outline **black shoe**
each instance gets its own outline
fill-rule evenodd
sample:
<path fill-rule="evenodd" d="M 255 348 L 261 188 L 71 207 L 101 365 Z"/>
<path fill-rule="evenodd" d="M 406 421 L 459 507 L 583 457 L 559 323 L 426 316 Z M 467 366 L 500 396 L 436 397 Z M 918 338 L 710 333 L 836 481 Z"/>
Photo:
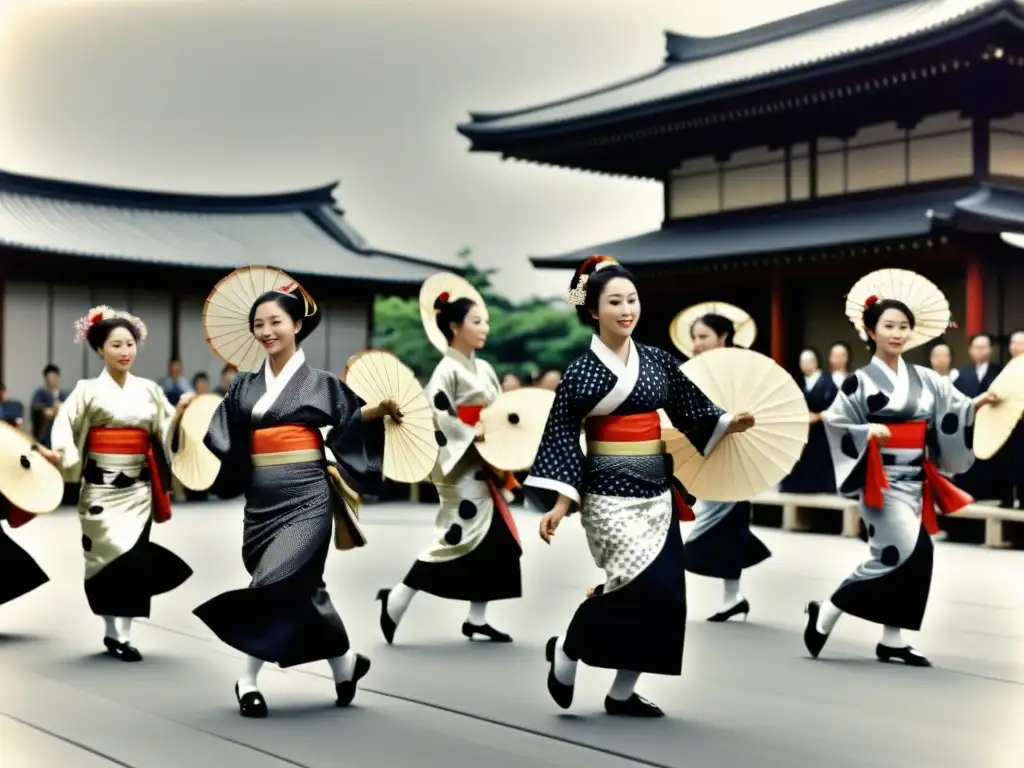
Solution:
<path fill-rule="evenodd" d="M 556 647 L 557 637 L 553 637 L 548 640 L 545 651 L 545 657 L 549 664 L 549 672 L 547 680 L 547 686 L 552 699 L 563 709 L 567 709 L 571 706 L 574 690 L 574 685 L 566 685 L 557 680 L 554 671 L 555 667 L 554 658 Z"/>
<path fill-rule="evenodd" d="M 388 613 L 388 600 L 391 589 L 381 589 L 377 594 L 376 599 L 381 602 L 380 627 L 387 643 L 392 645 L 397 627 L 396 623 L 392 620 Z"/>
<path fill-rule="evenodd" d="M 748 602 L 745 598 L 740 602 L 728 609 L 715 614 L 707 619 L 708 622 L 725 622 L 735 616 L 742 614 L 745 622 L 751 608 Z"/>
<path fill-rule="evenodd" d="M 125 662 L 138 662 L 143 660 L 141 653 L 133 646 L 126 642 L 120 642 L 108 637 L 104 637 L 104 643 L 107 653 L 115 658 Z"/>
<path fill-rule="evenodd" d="M 923 655 L 910 646 L 906 646 L 901 648 L 894 648 L 879 643 L 876 647 L 876 655 L 880 662 L 889 662 L 895 660 L 901 661 L 908 666 L 919 667 L 932 667 L 931 662 Z"/>
<path fill-rule="evenodd" d="M 494 642 L 507 643 L 513 642 L 511 636 L 495 629 L 488 624 L 480 625 L 476 625 L 467 621 L 463 623 L 461 631 L 466 638 L 473 640 L 477 634 L 481 635 Z"/>
<path fill-rule="evenodd" d="M 605 698 L 605 711 L 610 715 L 643 718 L 658 718 L 664 716 L 663 710 L 634 692 L 627 700 L 623 701 L 614 699 L 609 696 Z"/>
<path fill-rule="evenodd" d="M 351 704 L 355 696 L 357 684 L 368 672 L 370 668 L 370 660 L 361 654 L 357 654 L 353 675 L 351 680 L 342 682 L 336 684 L 336 689 L 337 695 L 336 706 L 341 707 L 346 707 Z"/>
<path fill-rule="evenodd" d="M 827 642 L 829 635 L 820 633 L 816 628 L 821 606 L 820 602 L 816 601 L 812 601 L 807 604 L 805 608 L 805 613 L 807 616 L 807 621 L 804 632 L 804 642 L 806 647 L 812 658 L 817 658 Z"/>
<path fill-rule="evenodd" d="M 235 685 L 236 697 L 239 707 L 241 717 L 258 719 L 267 717 L 268 711 L 265 699 L 259 691 L 248 692 L 244 695 L 240 695 L 238 681 Z"/>

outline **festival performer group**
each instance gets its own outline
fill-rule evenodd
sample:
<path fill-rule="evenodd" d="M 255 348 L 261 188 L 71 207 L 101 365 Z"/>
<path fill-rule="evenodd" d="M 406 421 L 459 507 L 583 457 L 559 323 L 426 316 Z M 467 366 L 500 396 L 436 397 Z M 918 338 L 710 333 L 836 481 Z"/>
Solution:
<path fill-rule="evenodd" d="M 105 364 L 100 376 L 79 382 L 58 413 L 49 449 L 6 427 L 0 428 L 0 516 L 13 530 L 59 506 L 61 480 L 78 483 L 86 601 L 104 623 L 103 647 L 117 660 L 139 663 L 144 657 L 131 641 L 132 619 L 150 616 L 152 597 L 176 589 L 193 574 L 184 560 L 151 540 L 155 524 L 171 521 L 171 472 L 192 489 L 244 500 L 241 557 L 251 582 L 207 600 L 193 612 L 220 640 L 245 656 L 232 690 L 241 717 L 264 718 L 270 710 L 257 678 L 266 662 L 288 667 L 323 660 L 331 667 L 336 706 L 349 706 L 371 663 L 354 645 L 323 581 L 329 551 L 371 546 L 359 523 L 361 495 L 379 489 L 385 477 L 432 481 L 440 499 L 433 536 L 400 582 L 378 591 L 380 631 L 390 645 L 418 592 L 468 604 L 462 636 L 509 644 L 512 635 L 487 623 L 488 604 L 522 597 L 521 538 L 506 501 L 521 465 L 496 459 L 507 438 L 491 433 L 487 416 L 504 398 L 495 370 L 480 355 L 490 330 L 486 303 L 464 279 L 444 273 L 426 282 L 420 299 L 426 334 L 443 355 L 425 388 L 410 395 L 354 358 L 344 377 L 310 367 L 301 346 L 323 319 L 319 304 L 298 282 L 277 268 L 242 267 L 220 281 L 208 298 L 203 319 L 211 349 L 239 371 L 226 395 L 213 403 L 186 396 L 173 408 L 157 384 L 130 373 L 147 328 L 139 318 L 110 307 L 94 307 L 75 325 L 75 333 Z M 971 400 L 931 370 L 904 362 L 903 352 L 942 333 L 910 299 L 923 293 L 873 272 L 851 290 L 846 315 L 862 329 L 875 356 L 846 379 L 828 409 L 813 417 L 805 402 L 819 382 L 810 375 L 802 389 L 767 358 L 748 350 L 757 332 L 749 314 L 718 301 L 684 309 L 673 323 L 672 338 L 689 362 L 631 338 L 641 318 L 641 300 L 632 275 L 611 256 L 586 259 L 571 279 L 567 300 L 593 334 L 589 350 L 569 364 L 543 418 L 506 420 L 531 450 L 525 495 L 541 512 L 539 538 L 551 545 L 564 518 L 578 515 L 595 563 L 606 575 L 544 647 L 548 694 L 562 710 L 572 706 L 579 663 L 616 671 L 603 705 L 609 715 L 650 718 L 665 714 L 636 691 L 641 674 L 681 675 L 687 616 L 686 572 L 723 581 L 723 600 L 711 623 L 748 615 L 751 606 L 740 590 L 741 573 L 772 555 L 750 528 L 751 498 L 762 490 L 738 481 L 746 468 L 777 483 L 792 470 L 816 425 L 828 447 L 838 492 L 858 500 L 870 554 L 830 596 L 807 603 L 804 644 L 816 659 L 844 612 L 882 626 L 877 659 L 930 667 L 927 657 L 904 642 L 901 631 L 921 629 L 931 584 L 936 507 L 950 515 L 972 501 L 945 478 L 971 468 L 974 415 L 1000 399 L 990 391 Z M 0 525 L 0 605 L 41 587 L 49 577 Z M 729 449 L 757 436 L 762 418 L 779 434 L 771 456 Z M 715 383 L 717 375 L 748 381 L 747 391 L 725 397 Z M 391 353 L 376 353 L 404 377 L 413 376 Z M 685 542 L 678 521 L 695 522 Z"/>

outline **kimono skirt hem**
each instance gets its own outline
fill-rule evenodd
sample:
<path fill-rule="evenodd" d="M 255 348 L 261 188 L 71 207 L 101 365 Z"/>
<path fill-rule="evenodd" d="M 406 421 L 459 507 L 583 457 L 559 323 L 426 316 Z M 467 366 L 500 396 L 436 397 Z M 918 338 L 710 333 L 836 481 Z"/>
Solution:
<path fill-rule="evenodd" d="M 6 534 L 0 525 L 0 561 L 3 571 L 0 581 L 0 606 L 30 592 L 48 582 L 49 578 L 32 557 Z"/>
<path fill-rule="evenodd" d="M 686 557 L 686 571 L 707 577 L 729 580 L 740 579 L 743 570 L 755 566 L 771 557 L 770 549 L 750 530 L 751 502 L 747 501 L 735 503 L 698 501 L 694 508 L 696 523 L 685 543 Z"/>

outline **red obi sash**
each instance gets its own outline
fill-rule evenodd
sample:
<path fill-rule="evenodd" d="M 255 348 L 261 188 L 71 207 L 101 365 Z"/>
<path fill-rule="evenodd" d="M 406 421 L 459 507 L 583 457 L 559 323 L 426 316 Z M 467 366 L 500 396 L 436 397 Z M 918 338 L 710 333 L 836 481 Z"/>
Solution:
<path fill-rule="evenodd" d="M 250 440 L 251 455 L 268 455 L 312 450 L 320 452 L 322 436 L 319 431 L 308 426 L 296 424 L 287 424 L 274 427 L 261 428 L 253 431 Z"/>
<path fill-rule="evenodd" d="M 948 479 L 940 474 L 933 462 L 926 457 L 921 465 L 924 473 L 921 514 L 924 526 L 930 534 L 938 533 L 939 529 L 935 512 L 936 505 L 945 514 L 953 514 L 973 502 L 973 497 L 958 488 Z M 889 481 L 884 469 L 880 448 L 873 437 L 868 443 L 866 473 L 863 500 L 867 506 L 880 509 L 884 506 L 883 489 L 889 488 Z M 887 449 L 925 450 L 927 422 L 916 421 L 899 424 L 888 424 L 891 435 L 886 444 Z"/>
<path fill-rule="evenodd" d="M 152 514 L 154 522 L 161 523 L 168 521 L 171 517 L 171 508 L 170 489 L 164 487 L 162 477 L 157 465 L 156 456 L 151 445 L 149 432 L 144 429 L 125 427 L 90 428 L 88 439 L 88 450 L 95 453 L 118 455 L 144 455 L 149 470 L 153 501 Z"/>

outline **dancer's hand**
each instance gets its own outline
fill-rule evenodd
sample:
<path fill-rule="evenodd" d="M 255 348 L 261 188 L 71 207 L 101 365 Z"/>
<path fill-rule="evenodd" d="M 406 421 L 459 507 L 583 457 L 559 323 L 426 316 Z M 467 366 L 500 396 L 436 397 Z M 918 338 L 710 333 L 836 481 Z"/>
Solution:
<path fill-rule="evenodd" d="M 38 444 L 33 447 L 40 455 L 54 466 L 60 469 L 62 461 L 61 456 L 58 452 L 44 446 Z"/>
<path fill-rule="evenodd" d="M 734 416 L 727 430 L 727 433 L 742 433 L 755 426 L 755 419 L 752 414 L 744 412 Z"/>
<path fill-rule="evenodd" d="M 484 424 L 482 421 L 478 421 L 475 426 L 475 442 L 481 442 L 485 440 L 485 433 Z"/>
<path fill-rule="evenodd" d="M 196 396 L 194 392 L 183 394 L 178 401 L 176 406 L 176 410 L 179 415 L 183 412 Z"/>
<path fill-rule="evenodd" d="M 378 408 L 382 417 L 386 415 L 391 417 L 395 422 L 400 424 L 404 416 L 403 412 L 400 409 L 398 403 L 394 400 L 389 398 L 384 400 L 379 404 Z"/>
<path fill-rule="evenodd" d="M 997 394 L 990 391 L 988 391 L 975 398 L 973 402 L 975 411 L 976 412 L 986 405 L 994 405 L 1000 402 L 1000 398 Z"/>
<path fill-rule="evenodd" d="M 873 423 L 869 425 L 869 438 L 874 438 L 880 447 L 884 447 L 891 436 L 891 433 L 889 429 L 886 425 L 878 423 Z"/>
<path fill-rule="evenodd" d="M 558 526 L 566 514 L 566 511 L 557 507 L 544 515 L 541 520 L 539 528 L 540 536 L 544 542 L 550 544 Z"/>

